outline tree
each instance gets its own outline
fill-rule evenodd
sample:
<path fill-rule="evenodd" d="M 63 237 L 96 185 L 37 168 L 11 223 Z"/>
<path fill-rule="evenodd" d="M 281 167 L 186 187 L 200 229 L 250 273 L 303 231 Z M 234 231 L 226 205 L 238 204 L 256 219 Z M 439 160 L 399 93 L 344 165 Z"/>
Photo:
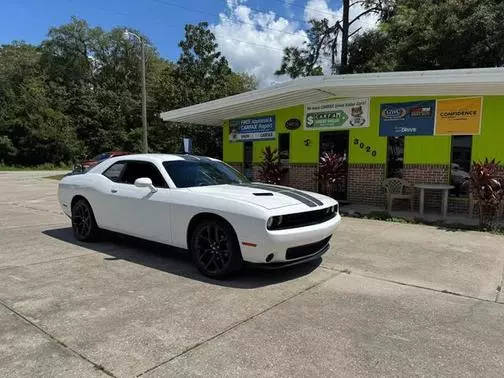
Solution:
<path fill-rule="evenodd" d="M 166 69 L 162 76 L 162 91 L 168 94 L 169 102 L 165 102 L 165 110 L 175 109 L 236 94 L 256 88 L 256 79 L 244 73 L 239 74 L 232 72 L 226 59 L 218 50 L 218 45 L 215 41 L 215 37 L 209 29 L 207 22 L 202 22 L 197 25 L 185 25 L 185 38 L 179 44 L 182 51 L 176 65 Z M 179 148 L 182 137 L 190 135 L 193 139 L 193 145 L 195 153 L 205 155 L 220 157 L 222 148 L 222 129 L 206 126 L 175 123 L 161 125 L 172 137 L 170 141 L 170 149 Z"/>
<path fill-rule="evenodd" d="M 308 41 L 305 47 L 301 48 L 293 47 L 287 47 L 284 51 L 284 55 L 280 69 L 276 71 L 276 75 L 288 74 L 292 79 L 301 76 L 322 75 L 322 60 L 330 58 L 330 68 L 332 74 L 347 72 L 348 58 L 348 48 L 350 39 L 359 32 L 360 27 L 351 32 L 352 26 L 363 17 L 373 13 L 379 15 L 380 19 L 385 19 L 390 16 L 393 10 L 394 0 L 358 0 L 351 2 L 351 0 L 342 0 L 342 18 L 332 23 L 327 19 L 317 20 L 314 19 L 310 20 L 311 28 L 307 31 Z M 350 17 L 350 13 L 353 7 L 362 7 L 362 11 L 352 18 Z M 341 48 L 338 47 L 341 42 Z"/>
<path fill-rule="evenodd" d="M 504 26 L 501 21 L 504 16 L 504 2 L 495 0 L 469 0 L 463 1 L 449 0 L 445 1 L 429 0 L 398 0 L 393 16 L 381 21 L 378 29 L 364 33 L 353 39 L 350 48 L 349 71 L 356 72 L 442 69 L 503 66 L 504 62 Z"/>
<path fill-rule="evenodd" d="M 141 102 L 139 45 L 134 42 L 122 39 L 124 27 L 117 27 L 109 31 L 89 26 L 85 20 L 73 18 L 70 23 L 49 29 L 48 38 L 38 46 L 17 42 L 0 47 L 0 161 L 8 164 L 31 165 L 46 163 L 68 163 L 106 151 L 115 149 L 136 152 L 141 150 Z M 150 46 L 146 51 L 147 111 L 151 151 L 171 153 L 178 152 L 182 136 L 193 136 L 195 153 L 220 156 L 221 128 L 216 128 L 163 122 L 159 116 L 160 112 L 254 89 L 256 85 L 255 79 L 249 75 L 233 72 L 225 59 L 218 51 L 214 36 L 205 24 L 186 25 L 186 37 L 180 44 L 182 52 L 179 62 L 172 62 L 160 57 L 154 46 L 140 31 L 128 28 L 145 39 Z"/>
<path fill-rule="evenodd" d="M 40 49 L 18 41 L 10 45 L 3 45 L 0 49 L 0 133 L 2 137 L 0 151 L 0 159 L 8 164 L 19 164 L 28 165 L 46 163 L 56 163 L 69 160 L 75 151 L 75 140 L 72 129 L 68 127 L 67 119 L 63 112 L 59 98 L 57 88 L 53 88 L 48 85 L 46 73 L 40 63 Z"/>

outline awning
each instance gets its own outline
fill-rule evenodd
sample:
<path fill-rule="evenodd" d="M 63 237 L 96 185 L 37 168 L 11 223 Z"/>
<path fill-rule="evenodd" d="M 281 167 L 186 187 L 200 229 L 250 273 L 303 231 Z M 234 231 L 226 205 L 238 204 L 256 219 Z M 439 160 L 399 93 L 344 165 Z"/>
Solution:
<path fill-rule="evenodd" d="M 165 121 L 183 122 L 203 125 L 222 126 L 225 120 L 302 104 L 310 103 L 336 97 L 404 96 L 431 96 L 452 95 L 456 96 L 477 95 L 504 95 L 504 68 L 484 68 L 480 69 L 471 69 L 399 72 L 321 76 L 316 76 L 297 79 L 268 88 L 251 91 L 228 97 L 162 113 L 161 118 Z"/>

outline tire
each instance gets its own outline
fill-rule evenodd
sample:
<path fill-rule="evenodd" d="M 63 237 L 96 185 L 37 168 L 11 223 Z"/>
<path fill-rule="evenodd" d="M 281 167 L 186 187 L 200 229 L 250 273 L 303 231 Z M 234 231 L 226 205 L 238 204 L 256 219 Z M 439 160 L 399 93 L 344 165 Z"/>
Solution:
<path fill-rule="evenodd" d="M 85 199 L 81 198 L 75 202 L 75 203 L 72 207 L 72 226 L 74 235 L 76 239 L 80 241 L 84 241 L 88 242 L 97 240 L 99 232 L 99 229 L 96 223 L 95 217 L 91 207 Z"/>
<path fill-rule="evenodd" d="M 243 261 L 237 237 L 232 227 L 226 222 L 216 219 L 208 219 L 200 222 L 194 229 L 190 238 L 190 250 L 192 257 L 194 263 L 201 273 L 209 277 L 217 279 L 223 279 L 234 273 L 238 272 L 243 267 Z"/>

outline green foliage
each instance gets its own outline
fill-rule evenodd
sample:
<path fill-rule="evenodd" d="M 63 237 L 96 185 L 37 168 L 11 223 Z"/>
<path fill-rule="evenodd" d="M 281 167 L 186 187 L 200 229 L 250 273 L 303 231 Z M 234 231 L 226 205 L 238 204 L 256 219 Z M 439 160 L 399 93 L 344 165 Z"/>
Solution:
<path fill-rule="evenodd" d="M 123 27 L 107 31 L 89 26 L 85 20 L 73 18 L 70 23 L 50 29 L 46 40 L 38 47 L 19 42 L 0 46 L 0 162 L 11 165 L 35 166 L 43 163 L 58 164 L 75 162 L 108 150 L 141 151 L 141 90 L 139 48 L 138 42 L 123 40 Z M 178 152 L 182 136 L 193 136 L 193 145 L 196 153 L 219 157 L 222 131 L 218 128 L 162 122 L 159 116 L 161 112 L 250 90 L 256 87 L 255 79 L 245 74 L 232 72 L 225 58 L 218 52 L 214 37 L 205 23 L 186 26 L 185 38 L 180 44 L 182 51 L 179 61 L 174 63 L 161 58 L 148 39 L 137 30 L 129 29 L 143 38 L 151 47 L 146 47 L 146 69 L 149 142 L 152 152 Z"/>
<path fill-rule="evenodd" d="M 504 2 L 496 0 L 400 0 L 378 1 L 368 0 L 352 2 L 343 1 L 343 7 L 351 8 L 354 4 L 365 6 L 362 14 L 346 21 L 344 11 L 342 18 L 332 23 L 327 20 L 312 20 L 307 31 L 309 41 L 302 48 L 290 47 L 285 49 L 282 64 L 276 74 L 287 74 L 292 77 L 307 76 L 320 74 L 323 63 L 330 66 L 333 74 L 344 73 L 468 68 L 479 67 L 498 67 L 504 65 Z M 353 35 L 345 29 L 356 19 L 370 13 L 379 14 L 379 23 L 377 28 Z M 345 50 L 348 42 L 348 54 Z"/>
<path fill-rule="evenodd" d="M 322 75 L 322 65 L 329 65 L 332 74 L 348 72 L 348 52 L 349 44 L 354 34 L 358 33 L 360 29 L 350 32 L 354 23 L 370 14 L 377 14 L 379 18 L 385 20 L 394 12 L 395 0 L 362 0 L 356 1 L 342 0 L 343 11 L 340 18 L 332 23 L 327 19 L 318 20 L 314 19 L 310 20 L 310 28 L 306 31 L 308 40 L 304 47 L 288 47 L 284 49 L 284 54 L 280 69 L 274 73 L 278 75 L 288 74 L 292 78 L 303 76 L 313 76 Z M 357 6 L 362 7 L 362 11 L 354 16 L 350 17 L 351 10 Z"/>
<path fill-rule="evenodd" d="M 500 167 L 499 163 L 494 160 L 485 159 L 485 162 L 473 162 L 471 167 L 469 180 L 471 193 L 473 198 L 479 206 L 480 226 L 486 226 L 491 227 L 496 214 L 502 201 L 504 200 L 504 186 L 498 173 Z"/>
<path fill-rule="evenodd" d="M 270 184 L 274 184 L 278 185 L 287 171 L 286 169 L 282 167 L 277 149 L 272 150 L 270 146 L 266 146 L 262 152 L 263 156 L 263 160 L 260 164 L 258 181 Z"/>
<path fill-rule="evenodd" d="M 504 25 L 502 21 L 504 14 L 504 2 L 494 0 L 449 0 L 445 1 L 431 0 L 397 0 L 393 15 L 382 22 L 377 30 L 369 31 L 354 38 L 349 49 L 350 54 L 349 69 L 353 72 L 447 69 L 502 66 L 504 62 Z"/>

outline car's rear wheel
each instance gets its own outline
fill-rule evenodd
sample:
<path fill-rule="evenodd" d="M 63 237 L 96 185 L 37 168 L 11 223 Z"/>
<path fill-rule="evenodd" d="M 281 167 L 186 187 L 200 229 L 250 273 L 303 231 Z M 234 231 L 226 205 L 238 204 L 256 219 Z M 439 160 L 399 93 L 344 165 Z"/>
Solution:
<path fill-rule="evenodd" d="M 205 275 L 212 278 L 224 278 L 237 271 L 242 268 L 243 262 L 237 238 L 235 233 L 231 226 L 225 222 L 217 219 L 207 219 L 199 223 L 194 229 L 191 235 L 190 242 L 190 248 L 193 260 L 198 269 Z"/>
<path fill-rule="evenodd" d="M 97 239 L 99 231 L 99 229 L 96 223 L 94 215 L 91 207 L 85 199 L 81 198 L 82 199 L 78 199 L 72 207 L 72 226 L 74 235 L 78 240 L 83 241 L 93 241 Z"/>

